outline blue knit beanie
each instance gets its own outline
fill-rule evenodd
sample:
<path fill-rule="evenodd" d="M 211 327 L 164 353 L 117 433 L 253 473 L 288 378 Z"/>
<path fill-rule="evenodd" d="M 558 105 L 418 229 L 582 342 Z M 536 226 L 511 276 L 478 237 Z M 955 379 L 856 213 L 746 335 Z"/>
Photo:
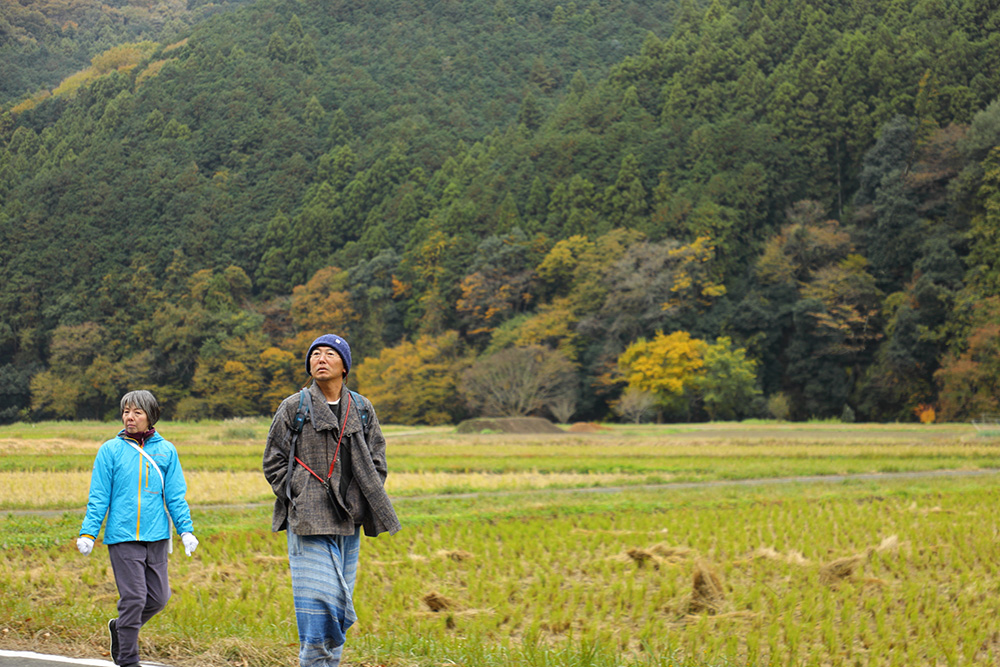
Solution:
<path fill-rule="evenodd" d="M 311 375 L 311 369 L 310 358 L 314 349 L 321 346 L 327 346 L 332 348 L 342 357 L 345 373 L 349 373 L 351 365 L 351 353 L 349 344 L 342 337 L 331 334 L 325 334 L 315 339 L 310 346 L 305 357 L 305 365 L 307 374 Z"/>

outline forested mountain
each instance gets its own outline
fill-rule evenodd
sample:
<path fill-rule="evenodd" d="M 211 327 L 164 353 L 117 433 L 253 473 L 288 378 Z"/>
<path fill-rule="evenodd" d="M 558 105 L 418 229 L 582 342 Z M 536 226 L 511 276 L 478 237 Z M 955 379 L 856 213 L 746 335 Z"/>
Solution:
<path fill-rule="evenodd" d="M 11 0 L 0 5 L 0 104 L 19 101 L 23 97 L 53 87 L 66 77 L 87 67 L 94 56 L 125 42 L 149 40 L 168 43 L 179 40 L 199 21 L 242 3 L 248 0 L 155 0 Z"/>
<path fill-rule="evenodd" d="M 996 3 L 978 0 L 833 3 L 807 1 L 680 3 L 376 2 L 355 4 L 264 0 L 204 21 L 183 41 L 118 46 L 96 60 L 87 76 L 38 102 L 5 112 L 0 123 L 0 408 L 4 419 L 105 416 L 125 387 L 147 385 L 163 396 L 169 414 L 191 417 L 266 413 L 302 379 L 300 352 L 317 331 L 340 330 L 357 350 L 355 377 L 389 421 L 441 423 L 478 411 L 540 412 L 564 419 L 655 414 L 672 420 L 753 416 L 895 419 L 961 418 L 997 407 L 997 213 L 1000 194 L 1000 33 Z M 508 383 L 511 368 L 531 368 L 533 401 L 490 403 L 480 387 Z"/>

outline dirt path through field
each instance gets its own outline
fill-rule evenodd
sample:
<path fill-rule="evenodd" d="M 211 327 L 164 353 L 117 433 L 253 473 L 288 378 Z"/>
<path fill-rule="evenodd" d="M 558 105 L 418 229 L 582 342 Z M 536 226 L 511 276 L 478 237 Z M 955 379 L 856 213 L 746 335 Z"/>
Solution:
<path fill-rule="evenodd" d="M 886 473 L 863 473 L 836 475 L 797 476 L 776 478 L 759 478 L 735 480 L 713 480 L 603 487 L 552 489 L 537 489 L 521 491 L 493 491 L 413 496 L 393 496 L 391 500 L 465 498 L 488 497 L 518 494 L 567 493 L 618 493 L 633 489 L 684 489 L 741 486 L 756 486 L 772 484 L 799 483 L 832 483 L 852 481 L 885 480 L 930 477 L 967 477 L 1000 474 L 1000 469 L 977 469 L 975 470 L 953 470 L 913 471 Z"/>

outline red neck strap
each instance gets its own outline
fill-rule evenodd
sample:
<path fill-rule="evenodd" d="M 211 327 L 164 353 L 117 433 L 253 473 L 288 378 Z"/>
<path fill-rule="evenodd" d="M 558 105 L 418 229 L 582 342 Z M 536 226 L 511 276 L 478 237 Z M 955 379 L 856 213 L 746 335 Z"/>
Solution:
<path fill-rule="evenodd" d="M 346 426 L 347 419 L 349 415 L 351 407 L 351 399 L 350 392 L 348 392 L 347 405 L 343 422 L 341 426 L 334 457 L 330 465 L 327 480 L 332 477 L 333 470 L 339 454 L 339 450 Z M 296 456 L 294 460 L 301 465 L 318 480 L 322 482 L 326 481 L 322 478 L 307 465 Z"/>

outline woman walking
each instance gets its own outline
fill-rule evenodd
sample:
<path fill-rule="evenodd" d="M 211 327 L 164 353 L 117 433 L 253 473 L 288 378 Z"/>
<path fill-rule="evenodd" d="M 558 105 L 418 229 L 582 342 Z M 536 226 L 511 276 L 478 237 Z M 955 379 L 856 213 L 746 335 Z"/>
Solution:
<path fill-rule="evenodd" d="M 175 447 L 153 429 L 161 411 L 151 391 L 139 390 L 126 393 L 120 403 L 123 428 L 116 437 L 102 444 L 95 458 L 86 513 L 77 542 L 78 550 L 85 555 L 90 555 L 107 514 L 103 543 L 107 546 L 119 595 L 118 616 L 108 622 L 111 657 L 115 664 L 130 667 L 139 667 L 138 636 L 141 627 L 164 608 L 171 594 L 167 573 L 168 553 L 171 549 L 170 519 L 176 527 L 187 555 L 191 556 L 198 544 L 186 500 L 186 484 Z"/>

